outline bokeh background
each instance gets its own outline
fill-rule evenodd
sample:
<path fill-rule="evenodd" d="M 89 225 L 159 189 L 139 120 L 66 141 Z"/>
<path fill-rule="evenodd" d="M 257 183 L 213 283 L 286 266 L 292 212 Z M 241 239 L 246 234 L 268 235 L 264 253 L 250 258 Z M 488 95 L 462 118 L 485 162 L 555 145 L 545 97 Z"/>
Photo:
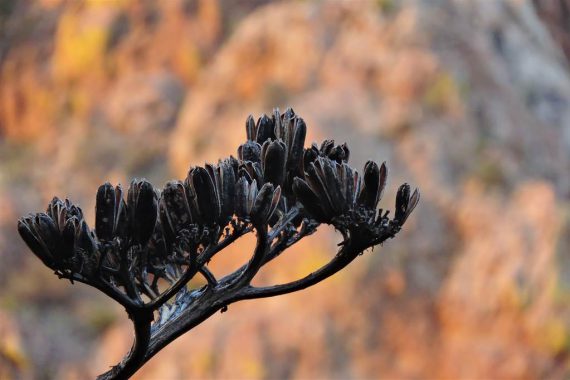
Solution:
<path fill-rule="evenodd" d="M 245 117 L 292 106 L 309 124 L 309 142 L 331 137 L 351 145 L 354 165 L 360 168 L 367 158 L 386 162 L 391 170 L 390 188 L 381 206 L 392 207 L 395 187 L 406 180 L 422 190 L 422 201 L 399 237 L 368 253 L 332 279 L 298 294 L 234 304 L 167 347 L 137 374 L 136 379 L 238 378 L 242 379 L 347 378 L 569 378 L 570 365 L 570 0 L 443 0 L 223 1 L 219 0 L 115 1 L 0 0 L 0 379 L 90 379 L 119 360 L 131 346 L 132 332 L 123 310 L 94 290 L 60 281 L 25 248 L 16 231 L 17 217 L 43 209 L 54 194 L 79 203 L 92 221 L 96 187 L 106 181 L 128 183 L 132 177 L 146 177 L 160 187 L 170 178 L 184 178 L 189 166 L 232 154 L 244 136 Z M 338 237 L 325 228 L 260 274 L 262 283 L 286 281 L 310 272 L 333 255 Z M 246 239 L 212 263 L 214 272 L 223 274 L 247 260 L 252 239 Z"/>

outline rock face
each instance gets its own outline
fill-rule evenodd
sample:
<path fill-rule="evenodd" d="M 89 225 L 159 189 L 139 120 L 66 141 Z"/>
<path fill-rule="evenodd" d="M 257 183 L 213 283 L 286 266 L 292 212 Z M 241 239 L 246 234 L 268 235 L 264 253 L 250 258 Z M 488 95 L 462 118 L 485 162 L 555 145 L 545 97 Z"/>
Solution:
<path fill-rule="evenodd" d="M 0 22 L 9 43 L 1 45 L 0 128 L 4 140 L 0 142 L 0 189 L 9 217 L 0 214 L 2 261 L 38 272 L 38 267 L 22 264 L 22 247 L 11 245 L 12 217 L 40 207 L 51 195 L 77 195 L 89 212 L 94 188 L 105 180 L 124 181 L 137 174 L 156 180 L 185 176 L 189 165 L 228 156 L 243 138 L 246 113 L 270 112 L 273 106 L 292 106 L 309 124 L 309 142 L 332 136 L 340 143 L 348 140 L 357 168 L 367 159 L 389 161 L 391 184 L 407 180 L 422 190 L 422 201 L 401 237 L 370 253 L 334 279 L 297 295 L 230 306 L 230 312 L 205 323 L 157 356 L 141 372 L 141 378 L 215 377 L 280 378 L 561 378 L 569 376 L 570 204 L 570 73 L 568 57 L 568 2 L 543 0 L 472 0 L 345 2 L 254 2 L 226 7 L 207 0 L 101 6 L 48 2 L 26 6 L 15 2 L 10 16 Z M 310 271 L 335 250 L 326 231 L 265 273 L 262 282 L 281 282 Z M 85 357 L 86 364 L 66 363 L 50 373 L 101 373 L 117 353 L 108 347 L 122 347 L 131 336 L 127 325 L 114 324 L 106 333 L 94 362 Z M 241 261 L 247 242 L 231 251 L 214 270 L 224 271 Z M 85 314 L 83 302 L 59 294 L 55 302 L 67 302 L 81 319 Z M 34 20 L 32 30 L 22 35 L 22 20 Z M 12 281 L 2 270 L 9 265 L 0 265 L 0 284 Z M 25 348 L 35 344 L 32 333 L 21 344 Z M 33 142 L 33 149 L 24 149 L 17 141 Z"/>

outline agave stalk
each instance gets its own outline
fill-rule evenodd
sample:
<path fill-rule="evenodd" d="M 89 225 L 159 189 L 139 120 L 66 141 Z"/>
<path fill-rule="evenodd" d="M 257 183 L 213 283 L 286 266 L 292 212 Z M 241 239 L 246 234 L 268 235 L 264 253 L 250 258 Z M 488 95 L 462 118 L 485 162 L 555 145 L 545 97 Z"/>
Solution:
<path fill-rule="evenodd" d="M 245 124 L 247 141 L 238 147 L 237 158 L 230 157 L 213 164 L 192 167 L 184 180 L 169 181 L 160 192 L 144 179 L 133 179 L 125 196 L 122 187 L 106 183 L 100 186 L 96 195 L 95 229 L 91 230 L 84 219 L 82 210 L 68 200 L 52 199 L 46 212 L 22 217 L 18 223 L 19 233 L 33 253 L 60 277 L 95 287 L 123 306 L 134 324 L 135 340 L 132 348 L 122 361 L 98 378 L 103 379 L 124 379 L 131 376 L 165 346 L 215 313 L 240 300 L 269 297 L 294 292 L 316 284 L 343 269 L 365 250 L 394 237 L 401 229 L 419 202 L 420 194 L 406 183 L 400 186 L 396 197 L 394 219 L 389 219 L 389 213 L 377 208 L 386 187 L 387 165 L 367 162 L 361 174 L 349 165 L 350 151 L 346 144 L 336 145 L 332 139 L 305 148 L 307 125 L 290 107 L 282 114 L 276 108 L 271 116 L 263 115 L 256 122 L 250 115 Z M 262 267 L 317 229 L 322 223 L 332 225 L 343 237 L 339 251 L 331 261 L 309 275 L 291 282 L 264 287 L 253 286 L 252 281 Z M 207 267 L 219 252 L 248 233 L 256 233 L 256 245 L 249 260 L 233 273 L 220 278 Z M 197 274 L 207 279 L 206 286 L 189 289 L 188 284 Z"/>

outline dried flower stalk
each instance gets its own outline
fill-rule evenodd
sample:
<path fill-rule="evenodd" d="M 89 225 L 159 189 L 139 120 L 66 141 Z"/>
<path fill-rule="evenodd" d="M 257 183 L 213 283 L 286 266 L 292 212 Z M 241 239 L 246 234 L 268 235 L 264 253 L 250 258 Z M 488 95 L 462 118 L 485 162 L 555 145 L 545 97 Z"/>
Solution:
<path fill-rule="evenodd" d="M 95 231 L 89 228 L 79 207 L 67 200 L 53 199 L 45 212 L 21 218 L 17 224 L 20 234 L 34 254 L 61 278 L 95 287 L 123 306 L 134 324 L 135 341 L 131 350 L 120 363 L 98 378 L 103 379 L 120 379 L 130 377 L 165 346 L 218 311 L 239 300 L 268 297 L 294 292 L 316 284 L 344 268 L 365 250 L 395 236 L 418 203 L 420 195 L 417 189 L 411 194 L 409 185 L 403 184 L 397 192 L 394 218 L 377 207 L 386 186 L 387 166 L 368 161 L 361 174 L 348 165 L 350 152 L 346 144 L 336 146 L 332 140 L 325 140 L 321 146 L 304 147 L 307 128 L 305 122 L 289 108 L 282 114 L 276 109 L 271 117 L 264 115 L 255 122 L 251 115 L 246 122 L 247 141 L 238 148 L 238 158 L 230 157 L 213 164 L 191 168 L 185 181 L 169 181 L 161 192 L 145 180 L 133 180 L 125 196 L 122 187 L 106 183 L 97 190 Z M 264 287 L 251 286 L 251 282 L 262 266 L 305 237 L 315 232 L 322 222 L 334 226 L 343 236 L 339 251 L 329 263 L 303 278 L 287 283 Z M 232 274 L 219 279 L 208 268 L 208 264 L 219 252 L 244 235 L 254 232 L 257 236 L 256 245 L 250 260 Z M 208 285 L 189 291 L 188 282 L 197 275 L 204 276 Z"/>

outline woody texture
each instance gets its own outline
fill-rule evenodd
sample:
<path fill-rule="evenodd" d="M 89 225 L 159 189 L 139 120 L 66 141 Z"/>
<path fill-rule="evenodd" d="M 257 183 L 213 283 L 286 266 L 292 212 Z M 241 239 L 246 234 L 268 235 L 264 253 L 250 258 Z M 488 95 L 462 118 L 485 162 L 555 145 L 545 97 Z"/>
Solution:
<path fill-rule="evenodd" d="M 105 183 L 97 190 L 95 229 L 89 227 L 80 208 L 69 201 L 55 197 L 48 205 L 46 212 L 25 216 L 18 221 L 19 233 L 33 253 L 60 278 L 92 286 L 122 305 L 133 323 L 135 334 L 133 346 L 120 363 L 101 375 L 98 379 L 125 379 L 131 376 L 164 347 L 217 312 L 237 301 L 276 296 L 301 290 L 321 282 L 344 268 L 365 250 L 380 244 L 398 233 L 418 203 L 420 196 L 418 190 L 412 191 L 408 184 L 401 185 L 397 191 L 394 213 L 377 208 L 387 182 L 387 165 L 368 161 L 360 173 L 348 164 L 350 152 L 346 144 L 336 145 L 331 139 L 305 148 L 306 124 L 291 108 L 282 113 L 276 109 L 271 116 L 264 115 L 256 121 L 251 115 L 246 122 L 247 141 L 238 148 L 237 158 L 231 156 L 214 164 L 192 167 L 183 181 L 169 181 L 161 191 L 144 179 L 134 179 L 127 190 Z M 321 224 L 330 224 L 343 236 L 338 251 L 327 264 L 304 277 L 291 282 L 261 287 L 253 286 L 252 281 L 261 268 L 305 237 L 314 233 Z M 248 262 L 229 275 L 220 278 L 208 268 L 208 263 L 236 240 L 251 233 L 256 235 L 256 244 Z M 192 289 L 188 283 L 196 276 L 203 276 L 207 285 Z"/>

